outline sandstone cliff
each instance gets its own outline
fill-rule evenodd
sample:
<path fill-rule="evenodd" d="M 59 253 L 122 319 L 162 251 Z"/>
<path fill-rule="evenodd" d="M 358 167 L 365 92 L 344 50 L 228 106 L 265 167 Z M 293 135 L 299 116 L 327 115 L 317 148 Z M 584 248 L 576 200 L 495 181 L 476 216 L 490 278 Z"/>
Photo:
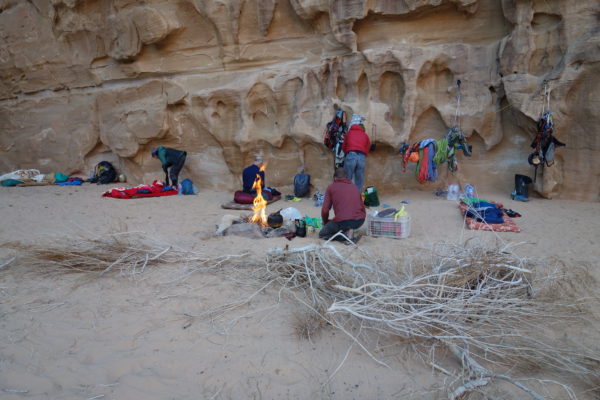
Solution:
<path fill-rule="evenodd" d="M 548 103 L 553 114 L 556 136 L 568 146 L 557 151 L 555 164 L 539 173 L 536 188 L 544 196 L 596 201 L 600 199 L 600 79 L 600 3 L 594 0 L 153 0 L 0 0 L 0 173 L 19 168 L 37 168 L 45 172 L 90 172 L 94 164 L 103 159 L 111 161 L 135 183 L 161 177 L 160 164 L 149 157 L 149 149 L 160 144 L 188 150 L 188 160 L 183 172 L 202 189 L 232 190 L 240 186 L 240 171 L 259 152 L 268 159 L 267 184 L 276 187 L 288 185 L 301 164 L 321 190 L 329 182 L 333 169 L 332 154 L 321 144 L 325 124 L 333 117 L 333 104 L 367 116 L 367 130 L 378 149 L 368 157 L 366 182 L 382 191 L 421 188 L 429 190 L 457 181 L 483 188 L 493 186 L 510 193 L 515 173 L 534 175 L 527 161 L 537 119 Z M 419 186 L 412 166 L 404 174 L 398 149 L 402 142 L 441 137 L 458 121 L 474 147 L 473 158 L 459 157 L 458 173 L 443 172 L 437 182 Z M 462 82 L 460 109 L 457 102 L 457 79 Z"/>

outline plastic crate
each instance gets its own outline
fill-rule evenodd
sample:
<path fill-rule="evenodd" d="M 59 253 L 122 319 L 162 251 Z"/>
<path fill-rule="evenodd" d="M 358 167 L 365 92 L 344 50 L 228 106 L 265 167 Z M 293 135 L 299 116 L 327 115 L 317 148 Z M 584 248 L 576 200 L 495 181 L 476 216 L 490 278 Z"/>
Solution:
<path fill-rule="evenodd" d="M 396 238 L 407 238 L 410 234 L 410 227 L 411 219 L 409 215 L 399 217 L 395 222 L 393 216 L 388 218 L 384 218 L 373 216 L 369 216 L 367 220 L 367 235 L 372 236 L 376 236 Z"/>

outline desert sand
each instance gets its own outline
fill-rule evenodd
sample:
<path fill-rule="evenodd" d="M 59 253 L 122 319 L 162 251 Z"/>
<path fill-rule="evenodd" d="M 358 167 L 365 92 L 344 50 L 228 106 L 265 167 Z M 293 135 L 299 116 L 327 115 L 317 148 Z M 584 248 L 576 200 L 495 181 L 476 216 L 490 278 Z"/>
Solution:
<path fill-rule="evenodd" d="M 183 267 L 155 266 L 135 275 L 41 274 L 14 261 L 0 268 L 0 398 L 5 399 L 346 399 L 427 399 L 448 398 L 445 390 L 453 379 L 419 361 L 408 345 L 384 338 L 373 354 L 390 366 L 383 367 L 340 331 L 326 328 L 310 339 L 299 337 L 296 326 L 303 307 L 273 287 L 261 288 L 263 283 L 238 268 L 191 271 Z M 315 232 L 304 238 L 249 239 L 236 236 L 214 236 L 216 226 L 224 215 L 248 215 L 247 211 L 223 210 L 220 205 L 232 199 L 232 193 L 202 191 L 198 195 L 124 200 L 100 197 L 108 187 L 86 184 L 78 188 L 57 186 L 0 188 L 0 242 L 44 243 L 63 238 L 85 238 L 133 231 L 166 247 L 170 245 L 211 256 L 242 255 L 249 265 L 259 264 L 267 249 L 302 246 L 320 242 Z M 480 198 L 497 201 L 523 215 L 515 220 L 522 231 L 517 234 L 466 230 L 456 202 L 435 196 L 432 190 L 380 194 L 380 202 L 397 208 L 405 199 L 411 219 L 411 234 L 406 240 L 363 236 L 356 247 L 335 243 L 342 252 L 363 251 L 378 256 L 401 257 L 408 252 L 427 254 L 438 242 L 482 244 L 509 248 L 520 256 L 535 259 L 547 266 L 560 262 L 589 271 L 587 282 L 580 282 L 586 296 L 597 303 L 600 291 L 596 287 L 600 254 L 600 204 L 531 197 L 529 203 L 512 201 L 507 193 L 477 193 Z M 591 321 L 584 331 L 560 330 L 555 334 L 583 341 L 598 353 L 598 325 Z M 320 213 L 309 198 L 298 202 L 278 201 L 268 206 L 267 213 L 291 206 L 314 218 Z M 496 398 L 529 398 L 526 394 L 500 383 L 489 389 Z M 599 394 L 576 384 L 572 387 L 580 399 L 592 399 Z M 1 249 L 0 266 L 16 255 L 11 250 Z M 567 398 L 564 392 L 550 390 L 547 398 Z M 222 308 L 238 301 L 244 303 L 227 311 Z M 285 196 L 290 188 L 280 188 Z"/>

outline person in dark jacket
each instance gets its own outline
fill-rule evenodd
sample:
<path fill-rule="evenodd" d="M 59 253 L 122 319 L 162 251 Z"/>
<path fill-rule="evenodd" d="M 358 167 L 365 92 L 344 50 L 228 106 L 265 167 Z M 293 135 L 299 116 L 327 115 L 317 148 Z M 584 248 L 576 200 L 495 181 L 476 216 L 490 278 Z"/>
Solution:
<path fill-rule="evenodd" d="M 151 152 L 153 158 L 158 158 L 162 164 L 162 168 L 165 173 L 165 186 L 170 186 L 170 183 L 175 187 L 178 185 L 178 177 L 186 159 L 187 152 L 167 147 L 159 146 L 160 147 L 153 148 Z"/>
<path fill-rule="evenodd" d="M 354 238 L 353 231 L 363 225 L 366 216 L 365 207 L 358 189 L 347 177 L 344 168 L 337 168 L 334 174 L 334 182 L 327 187 L 321 211 L 321 215 L 324 227 L 319 232 L 320 239 L 329 239 L 339 231 L 343 231 L 343 233 L 355 242 L 359 238 Z M 333 220 L 329 220 L 329 212 L 332 207 L 335 215 Z M 339 240 L 345 240 L 341 236 Z"/>
<path fill-rule="evenodd" d="M 346 172 L 347 178 L 354 182 L 360 192 L 362 192 L 366 162 L 366 158 L 371 147 L 370 140 L 362 123 L 366 119 L 362 116 L 355 113 L 352 117 L 349 130 L 345 136 L 342 148 L 345 154 L 344 164 L 344 168 Z"/>
<path fill-rule="evenodd" d="M 261 189 L 264 189 L 265 185 L 265 173 L 261 169 L 264 165 L 263 157 L 257 156 L 254 161 L 254 163 L 244 169 L 242 174 L 243 186 L 243 191 L 252 194 L 256 194 L 256 190 L 253 187 L 256 177 L 258 174 L 261 178 Z"/>

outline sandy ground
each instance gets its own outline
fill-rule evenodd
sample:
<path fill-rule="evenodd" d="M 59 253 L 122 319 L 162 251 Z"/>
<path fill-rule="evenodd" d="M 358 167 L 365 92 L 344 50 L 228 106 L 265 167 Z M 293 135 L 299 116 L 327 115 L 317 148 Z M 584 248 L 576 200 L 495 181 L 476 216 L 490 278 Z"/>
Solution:
<path fill-rule="evenodd" d="M 342 333 L 330 328 L 310 340 L 299 338 L 294 327 L 301 309 L 272 287 L 259 292 L 248 304 L 210 318 L 198 318 L 207 312 L 248 297 L 261 288 L 261 282 L 241 273 L 224 270 L 189 273 L 183 268 L 158 266 L 139 275 L 93 278 L 76 274 L 43 276 L 23 267 L 8 266 L 0 269 L 0 399 L 302 399 L 329 398 L 336 399 L 445 398 L 444 387 L 453 380 L 419 361 L 407 346 L 380 343 L 378 356 L 391 367 L 381 366 Z M 0 242 L 15 241 L 38 243 L 64 237 L 84 237 L 121 232 L 140 232 L 154 240 L 213 256 L 248 253 L 248 261 L 260 259 L 268 248 L 297 247 L 319 242 L 316 233 L 290 241 L 280 238 L 254 240 L 235 236 L 215 237 L 215 228 L 225 214 L 248 215 L 247 211 L 223 210 L 220 205 L 232 199 L 232 194 L 203 192 L 193 196 L 123 200 L 100 197 L 106 186 L 86 185 L 79 187 L 44 187 L 0 188 Z M 437 243 L 484 243 L 491 246 L 513 245 L 518 256 L 547 260 L 560 260 L 588 269 L 591 281 L 599 278 L 600 204 L 533 198 L 527 203 L 511 201 L 506 193 L 477 193 L 481 198 L 498 201 L 523 214 L 516 220 L 521 233 L 502 233 L 466 230 L 456 202 L 437 197 L 431 191 L 380 194 L 381 202 L 397 208 L 404 199 L 411 217 L 411 237 L 402 240 L 362 236 L 358 248 L 371 254 L 400 257 L 408 251 L 422 251 L 425 255 Z M 300 202 L 278 201 L 268 206 L 268 212 L 291 206 L 314 218 L 320 213 L 308 198 Z M 499 398 L 528 398 L 500 384 L 491 391 Z M 588 332 L 587 341 L 598 349 L 598 331 Z M 575 388 L 579 398 L 593 399 L 596 394 Z M 7 250 L 0 252 L 0 265 L 13 255 Z M 351 251 L 352 247 L 337 243 L 341 251 Z M 598 299 L 598 291 L 586 294 Z"/>

